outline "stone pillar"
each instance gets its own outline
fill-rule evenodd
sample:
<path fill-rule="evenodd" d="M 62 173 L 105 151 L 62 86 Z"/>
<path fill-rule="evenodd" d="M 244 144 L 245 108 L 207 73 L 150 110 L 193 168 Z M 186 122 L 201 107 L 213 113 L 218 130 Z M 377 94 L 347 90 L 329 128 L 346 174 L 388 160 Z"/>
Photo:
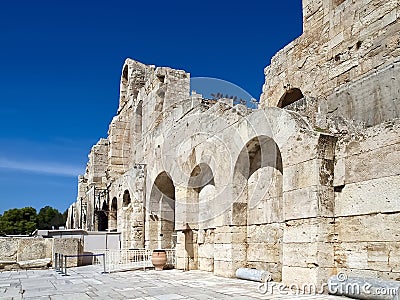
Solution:
<path fill-rule="evenodd" d="M 234 225 L 232 226 L 223 226 L 215 228 L 214 243 L 214 274 L 226 277 L 235 277 L 235 273 L 238 268 L 246 267 L 246 258 L 247 246 L 246 242 L 247 234 L 247 225 L 241 226 Z"/>
<path fill-rule="evenodd" d="M 334 149 L 336 140 L 333 136 L 321 135 L 318 140 L 316 157 L 314 159 L 296 164 L 285 169 L 284 202 L 284 217 L 286 221 L 283 237 L 283 269 L 282 280 L 284 284 L 313 284 L 320 288 L 334 272 L 334 247 L 333 243 L 334 225 L 334 202 L 333 175 Z"/>
<path fill-rule="evenodd" d="M 213 272 L 214 270 L 214 229 L 201 229 L 198 233 L 198 237 L 197 241 L 198 245 L 198 263 L 199 269 L 204 271 Z"/>
<path fill-rule="evenodd" d="M 176 257 L 176 268 L 184 270 L 198 270 L 198 246 L 197 242 L 198 230 L 185 229 L 187 230 L 178 231 L 177 234 Z"/>

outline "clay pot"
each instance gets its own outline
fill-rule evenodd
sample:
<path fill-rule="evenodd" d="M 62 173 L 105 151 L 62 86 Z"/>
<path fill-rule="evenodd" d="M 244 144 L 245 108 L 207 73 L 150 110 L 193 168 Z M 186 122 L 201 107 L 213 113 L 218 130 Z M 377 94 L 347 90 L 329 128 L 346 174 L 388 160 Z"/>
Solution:
<path fill-rule="evenodd" d="M 153 250 L 151 261 L 156 270 L 159 271 L 163 270 L 163 268 L 166 264 L 167 262 L 167 258 L 166 251 L 164 250 Z"/>

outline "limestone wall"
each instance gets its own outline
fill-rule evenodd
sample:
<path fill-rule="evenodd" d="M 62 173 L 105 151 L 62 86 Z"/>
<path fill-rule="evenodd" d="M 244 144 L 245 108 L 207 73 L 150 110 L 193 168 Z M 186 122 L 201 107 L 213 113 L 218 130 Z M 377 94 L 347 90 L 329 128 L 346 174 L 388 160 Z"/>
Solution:
<path fill-rule="evenodd" d="M 233 276 L 238 267 L 260 268 L 272 272 L 272 278 L 288 284 L 320 284 L 342 269 L 350 273 L 386 278 L 399 279 L 397 219 L 400 212 L 398 184 L 400 172 L 399 167 L 399 52 L 399 1 L 304 0 L 304 34 L 280 51 L 265 70 L 266 80 L 261 98 L 261 109 L 249 110 L 227 99 L 219 101 L 214 106 L 205 105 L 201 95 L 189 93 L 190 74 L 184 71 L 145 65 L 127 58 L 122 69 L 119 108 L 110 125 L 107 139 L 100 141 L 92 150 L 86 172 L 79 182 L 78 200 L 69 210 L 68 226 L 98 229 L 98 215 L 107 216 L 107 230 L 121 231 L 123 248 L 176 248 L 178 269 L 204 269 L 223 276 Z"/>
<path fill-rule="evenodd" d="M 400 175 L 400 123 L 383 124 L 369 129 L 350 138 L 342 139 L 337 147 L 338 154 L 335 166 L 335 235 L 335 264 L 339 268 L 356 275 L 375 277 L 399 280 L 400 274 L 398 257 L 400 237 L 396 223 L 400 215 L 399 189 Z"/>
<path fill-rule="evenodd" d="M 56 238 L 52 239 L 48 239 L 52 242 L 52 248 L 53 256 L 49 256 L 53 258 L 55 253 L 60 253 L 64 255 L 74 255 L 83 254 L 83 241 L 79 238 Z M 67 261 L 67 267 L 75 267 L 79 265 L 80 259 L 77 257 L 68 257 L 66 263 Z"/>
<path fill-rule="evenodd" d="M 144 245 L 144 193 L 145 165 L 135 165 L 134 167 L 122 176 L 117 179 L 111 186 L 109 192 L 110 199 L 117 199 L 116 224 L 110 224 L 115 221 L 109 218 L 109 227 L 116 226 L 117 231 L 122 233 L 121 240 L 122 248 L 138 249 L 142 249 Z"/>
<path fill-rule="evenodd" d="M 399 61 L 400 54 L 399 19 L 400 3 L 396 0 L 365 0 L 361 1 L 309 0 L 303 0 L 304 30 L 303 34 L 276 54 L 272 59 L 271 64 L 265 68 L 265 82 L 260 102 L 262 107 L 277 106 L 286 93 L 290 93 L 293 88 L 300 89 L 304 96 L 315 97 L 321 101 L 327 99 L 329 108 L 338 107 L 345 116 L 356 117 L 365 114 L 364 109 L 369 110 L 367 115 L 360 120 L 374 125 L 384 120 L 399 116 L 399 105 L 393 103 L 393 97 L 385 97 L 384 93 L 396 93 L 396 99 L 399 95 L 398 90 L 390 92 L 394 88 L 387 87 L 382 89 L 383 95 L 375 95 L 380 92 L 379 85 L 365 86 L 361 88 L 362 92 L 359 96 L 332 95 L 335 89 L 366 76 L 376 76 L 382 85 L 398 86 L 398 76 L 390 76 L 390 72 L 383 76 L 376 74 L 392 67 L 395 62 Z M 381 116 L 373 118 L 369 114 L 373 114 L 375 109 L 381 109 L 387 111 Z M 368 88 L 376 92 L 370 96 Z M 384 76 L 391 78 L 385 81 Z"/>
<path fill-rule="evenodd" d="M 43 267 L 51 266 L 52 258 L 53 241 L 51 239 L 35 238 L 27 238 L 2 237 L 0 240 L 0 269 L 16 269 L 20 268 Z"/>
<path fill-rule="evenodd" d="M 0 237 L 0 269 L 4 269 L 8 270 L 13 269 L 46 268 L 51 266 L 54 262 L 55 253 L 61 253 L 65 255 L 75 255 L 83 253 L 83 241 L 79 238 L 53 238 L 25 237 Z M 67 266 L 70 267 L 78 266 L 78 258 L 67 258 Z"/>

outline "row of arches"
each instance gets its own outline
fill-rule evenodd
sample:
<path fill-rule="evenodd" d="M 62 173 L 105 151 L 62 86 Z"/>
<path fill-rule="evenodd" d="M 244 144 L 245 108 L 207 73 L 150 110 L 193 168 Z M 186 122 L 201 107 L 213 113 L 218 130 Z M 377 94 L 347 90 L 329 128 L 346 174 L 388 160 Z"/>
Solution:
<path fill-rule="evenodd" d="M 118 202 L 117 197 L 113 197 L 110 203 L 108 199 L 103 201 L 100 209 L 97 210 L 96 215 L 96 226 L 98 231 L 117 231 L 118 217 Z M 131 202 L 131 198 L 129 190 L 125 190 L 122 197 L 122 207 L 127 207 Z"/>
<path fill-rule="evenodd" d="M 221 194 L 221 183 L 209 164 L 202 162 L 193 167 L 183 194 L 176 200 L 176 187 L 173 179 L 168 172 L 163 171 L 155 178 L 151 191 L 148 208 L 148 242 L 146 246 L 150 248 L 173 248 L 176 244 L 176 227 L 177 222 L 176 215 L 182 221 L 181 214 L 185 215 L 185 250 L 191 261 L 196 261 L 194 236 L 191 230 L 200 230 L 210 228 L 215 228 L 214 220 L 221 215 L 231 214 L 229 226 L 233 225 L 246 227 L 250 224 L 262 224 L 266 222 L 275 223 L 283 220 L 278 209 L 272 209 L 282 205 L 283 189 L 283 167 L 281 153 L 278 146 L 272 138 L 263 135 L 255 137 L 248 141 L 240 152 L 235 165 L 233 174 L 231 200 L 224 198 L 228 194 Z M 260 251 L 257 256 L 241 258 L 250 265 L 266 259 Z M 245 232 L 244 240 L 248 243 L 254 243 Z M 179 185 L 180 194 L 183 188 Z M 281 243 L 278 237 L 276 243 Z M 279 261 L 272 261 L 271 263 L 279 263 Z M 198 262 L 197 268 L 202 263 Z"/>

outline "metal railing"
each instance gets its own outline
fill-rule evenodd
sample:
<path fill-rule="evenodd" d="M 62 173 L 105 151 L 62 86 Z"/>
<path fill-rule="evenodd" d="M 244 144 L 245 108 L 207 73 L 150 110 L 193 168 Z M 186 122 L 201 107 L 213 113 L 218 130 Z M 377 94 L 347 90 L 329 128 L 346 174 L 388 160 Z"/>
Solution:
<path fill-rule="evenodd" d="M 55 253 L 54 262 L 54 267 L 55 271 L 67 276 L 67 270 L 68 258 L 75 258 L 92 257 L 93 259 L 93 264 L 99 264 L 101 260 L 96 259 L 99 257 L 102 257 L 103 267 L 103 273 L 106 273 L 106 257 L 104 253 L 96 254 L 87 254 L 69 255 L 65 255 L 61 253 Z"/>
<path fill-rule="evenodd" d="M 105 271 L 110 272 L 123 271 L 128 270 L 141 269 L 145 270 L 147 268 L 153 267 L 151 260 L 153 250 L 145 249 L 137 249 L 133 250 L 129 249 L 108 249 L 104 250 L 95 250 L 99 253 L 104 253 L 105 257 Z M 175 249 L 165 249 L 167 256 L 167 267 L 171 268 L 175 267 Z"/>

